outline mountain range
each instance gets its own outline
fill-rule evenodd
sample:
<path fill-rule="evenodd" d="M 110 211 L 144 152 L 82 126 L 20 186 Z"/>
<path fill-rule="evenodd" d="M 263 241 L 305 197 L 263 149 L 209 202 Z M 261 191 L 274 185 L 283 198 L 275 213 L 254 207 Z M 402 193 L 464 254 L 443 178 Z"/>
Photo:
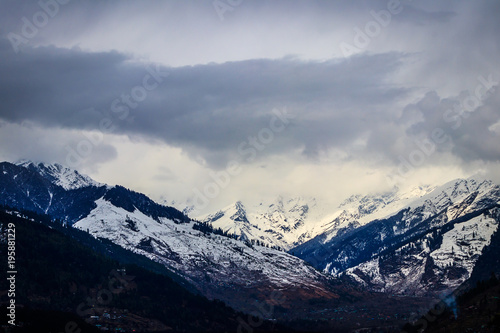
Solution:
<path fill-rule="evenodd" d="M 296 255 L 310 262 L 317 268 L 334 276 L 345 276 L 372 290 L 408 295 L 423 295 L 438 296 L 452 291 L 468 279 L 472 274 L 475 264 L 482 254 L 485 248 L 491 245 L 492 235 L 497 232 L 499 220 L 500 187 L 487 180 L 470 178 L 456 180 L 438 187 L 426 195 L 410 201 L 401 208 L 382 218 L 375 218 L 367 224 L 343 232 L 333 237 L 327 232 L 293 249 Z M 491 267 L 492 270 L 498 271 L 498 267 Z"/>
<path fill-rule="evenodd" d="M 387 193 L 371 195 L 354 195 L 343 201 L 340 205 L 332 207 L 318 201 L 314 198 L 298 197 L 286 199 L 279 195 L 273 202 L 255 204 L 248 206 L 242 202 L 238 201 L 215 212 L 196 217 L 196 219 L 213 225 L 213 226 L 238 235 L 244 238 L 258 240 L 268 244 L 289 250 L 321 235 L 331 238 L 338 234 L 365 224 L 380 216 L 389 214 L 415 199 L 430 192 L 433 188 L 429 186 L 420 186 L 407 191 L 399 191 L 396 187 Z"/>
<path fill-rule="evenodd" d="M 240 237 L 236 238 L 194 229 L 195 223 L 180 211 L 156 203 L 144 195 L 119 186 L 109 186 L 95 182 L 89 178 L 60 165 L 48 165 L 23 162 L 17 165 L 8 163 L 0 163 L 0 204 L 49 215 L 64 224 L 87 232 L 95 237 L 109 240 L 125 249 L 145 256 L 168 267 L 183 276 L 209 298 L 217 298 L 238 309 L 252 311 L 251 305 L 240 300 L 248 300 L 250 294 L 255 295 L 255 300 L 260 300 L 267 295 L 265 289 L 282 290 L 284 294 L 289 292 L 290 303 L 298 289 L 304 298 L 338 298 L 337 294 L 330 290 L 328 277 L 322 274 L 302 260 L 285 252 L 255 244 Z M 261 287 L 263 292 L 254 292 Z M 234 296 L 239 294 L 241 299 Z"/>
<path fill-rule="evenodd" d="M 500 186 L 479 177 L 455 180 L 442 185 L 420 186 L 405 192 L 395 188 L 387 193 L 351 196 L 334 208 L 311 198 L 300 197 L 292 198 L 277 197 L 273 202 L 250 205 L 240 201 L 209 214 L 193 218 L 175 208 L 153 201 L 145 195 L 120 186 L 108 186 L 61 165 L 24 161 L 16 164 L 0 162 L 0 206 L 46 215 L 63 227 L 82 231 L 98 241 L 110 242 L 124 250 L 159 264 L 199 293 L 210 299 L 218 299 L 237 310 L 252 313 L 264 306 L 272 308 L 263 317 L 282 320 L 338 318 L 337 324 L 346 329 L 355 320 L 359 325 L 393 327 L 403 324 L 414 308 L 430 307 L 434 301 L 475 279 L 487 278 L 491 272 L 500 273 L 500 265 L 491 252 L 500 246 L 497 230 L 500 220 Z M 278 290 L 279 300 L 272 297 Z"/>

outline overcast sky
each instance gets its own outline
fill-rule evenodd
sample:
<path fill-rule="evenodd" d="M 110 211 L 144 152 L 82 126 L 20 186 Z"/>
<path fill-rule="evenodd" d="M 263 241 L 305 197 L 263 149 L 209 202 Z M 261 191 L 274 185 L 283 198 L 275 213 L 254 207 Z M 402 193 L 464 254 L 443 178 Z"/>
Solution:
<path fill-rule="evenodd" d="M 123 185 L 154 197 L 180 201 L 193 200 L 207 212 L 239 200 L 256 202 L 278 196 L 311 196 L 333 204 L 352 194 L 387 190 L 395 186 L 406 187 L 425 184 L 436 184 L 482 172 L 498 181 L 500 162 L 500 36 L 500 1 L 267 1 L 251 0 L 191 1 L 78 1 L 58 0 L 24 1 L 0 0 L 0 159 L 14 162 L 20 159 L 60 163 L 77 169 L 102 182 Z"/>

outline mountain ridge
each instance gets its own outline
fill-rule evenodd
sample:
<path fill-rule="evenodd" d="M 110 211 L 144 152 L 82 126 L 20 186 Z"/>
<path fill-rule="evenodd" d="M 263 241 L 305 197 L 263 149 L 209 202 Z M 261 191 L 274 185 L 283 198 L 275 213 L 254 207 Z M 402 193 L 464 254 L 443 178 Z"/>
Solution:
<path fill-rule="evenodd" d="M 73 227 L 89 233 L 97 238 L 106 239 L 129 251 L 142 255 L 159 263 L 179 274 L 210 299 L 221 299 L 234 308 L 249 312 L 253 310 L 250 300 L 268 302 L 269 290 L 281 290 L 290 298 L 286 306 L 297 307 L 293 299 L 304 300 L 318 298 L 335 300 L 338 296 L 331 286 L 330 279 L 300 259 L 285 252 L 255 244 L 249 240 L 229 237 L 195 230 L 195 222 L 176 209 L 158 204 L 143 194 L 132 191 L 120 186 L 97 186 L 90 182 L 64 189 L 52 175 L 44 171 L 52 167 L 30 164 L 16 165 L 3 161 L 0 165 L 0 193 L 3 200 L 0 204 L 50 215 L 69 227 Z M 234 297 L 237 290 L 239 297 Z"/>
<path fill-rule="evenodd" d="M 296 255 L 312 263 L 316 267 L 335 276 L 343 275 L 372 290 L 405 294 L 438 295 L 443 292 L 450 292 L 469 278 L 476 262 L 490 243 L 491 236 L 497 231 L 500 218 L 497 213 L 500 196 L 500 187 L 487 180 L 471 177 L 450 182 L 438 187 L 430 193 L 414 201 L 397 212 L 381 219 L 377 219 L 344 235 L 332 238 L 322 235 L 293 249 Z"/>
<path fill-rule="evenodd" d="M 311 197 L 300 197 L 285 198 L 279 195 L 272 201 L 266 203 L 262 202 L 247 207 L 245 203 L 238 201 L 214 212 L 195 217 L 200 221 L 210 223 L 215 227 L 251 239 L 262 241 L 268 244 L 289 250 L 306 242 L 322 234 L 327 234 L 330 239 L 339 233 L 366 224 L 377 218 L 397 211 L 404 203 L 415 199 L 422 195 L 430 192 L 433 188 L 429 186 L 419 186 L 405 192 L 400 191 L 397 187 L 386 193 L 367 195 L 353 195 L 346 199 L 336 206 L 329 206 Z"/>

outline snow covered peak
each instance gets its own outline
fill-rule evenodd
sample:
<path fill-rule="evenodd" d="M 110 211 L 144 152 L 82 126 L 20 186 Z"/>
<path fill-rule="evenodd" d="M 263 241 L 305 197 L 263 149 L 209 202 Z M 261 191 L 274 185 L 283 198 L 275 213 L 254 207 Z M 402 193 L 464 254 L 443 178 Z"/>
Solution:
<path fill-rule="evenodd" d="M 80 174 L 75 170 L 68 168 L 56 163 L 52 164 L 36 163 L 24 160 L 17 163 L 17 165 L 34 171 L 38 173 L 52 183 L 62 187 L 66 190 L 71 190 L 84 187 L 93 186 L 102 186 L 103 184 L 97 182 L 85 175 Z"/>
<path fill-rule="evenodd" d="M 317 216 L 322 216 L 323 212 L 317 213 L 317 204 L 315 198 L 305 198 L 301 197 L 287 198 L 280 196 L 269 202 L 263 202 L 248 205 L 239 201 L 213 213 L 196 218 L 201 221 L 211 223 L 214 228 L 220 228 L 227 232 L 235 234 L 243 238 L 258 240 L 267 244 L 276 246 L 287 249 L 316 235 L 312 230 L 315 221 L 320 220 Z"/>
<path fill-rule="evenodd" d="M 234 221 L 248 222 L 247 216 L 246 215 L 246 211 L 244 206 L 241 201 L 237 201 L 234 206 L 234 211 L 232 214 L 231 219 Z"/>
<path fill-rule="evenodd" d="M 396 214 L 405 208 L 415 209 L 420 206 L 427 214 L 433 214 L 445 208 L 454 203 L 462 200 L 476 191 L 484 193 L 491 189 L 494 185 L 491 181 L 482 179 L 479 175 L 465 179 L 456 179 L 439 186 L 422 185 L 411 188 L 407 190 L 402 190 L 395 188 L 391 191 L 382 194 L 366 195 L 353 195 L 340 204 L 338 214 L 329 224 L 324 241 L 327 242 L 337 235 L 340 230 L 347 228 L 350 224 L 354 223 L 358 226 L 362 226 L 375 220 L 389 217 Z"/>
<path fill-rule="evenodd" d="M 436 188 L 432 191 L 422 196 L 415 198 L 406 207 L 413 208 L 431 204 L 438 210 L 443 209 L 449 205 L 461 201 L 473 193 L 476 192 L 483 194 L 489 191 L 496 186 L 492 181 L 475 176 L 465 179 L 457 179 L 446 183 Z"/>
<path fill-rule="evenodd" d="M 212 223 L 224 217 L 229 221 L 231 228 L 235 222 L 248 223 L 248 220 L 246 214 L 246 210 L 241 200 L 236 202 L 214 213 L 202 216 L 198 218 L 200 220 L 204 222 L 208 222 Z M 216 227 L 221 227 L 228 231 L 230 230 L 223 227 L 229 227 L 225 225 L 219 225 Z"/>
<path fill-rule="evenodd" d="M 449 205 L 461 200 L 476 191 L 485 193 L 495 185 L 491 182 L 475 176 L 467 179 L 457 179 L 440 186 L 420 185 L 407 189 L 400 189 L 396 187 L 387 192 L 364 195 L 359 194 L 350 196 L 339 205 L 329 205 L 324 202 L 318 202 L 315 198 L 305 197 L 289 197 L 277 196 L 274 200 L 253 205 L 238 201 L 213 213 L 197 217 L 198 220 L 210 223 L 216 228 L 220 228 L 225 231 L 288 249 L 303 243 L 321 234 L 325 236 L 323 241 L 327 242 L 336 236 L 369 223 L 375 220 L 389 217 L 406 208 L 422 207 L 429 213 L 438 211 Z"/>
<path fill-rule="evenodd" d="M 422 197 L 433 191 L 435 187 L 427 186 L 419 186 L 403 191 L 396 187 L 387 192 L 377 194 L 363 195 L 353 195 L 348 198 L 339 205 L 333 219 L 328 224 L 327 232 L 328 236 L 325 241 L 337 235 L 338 231 L 354 225 L 359 226 L 364 225 L 372 221 L 397 212 L 401 209 Z"/>

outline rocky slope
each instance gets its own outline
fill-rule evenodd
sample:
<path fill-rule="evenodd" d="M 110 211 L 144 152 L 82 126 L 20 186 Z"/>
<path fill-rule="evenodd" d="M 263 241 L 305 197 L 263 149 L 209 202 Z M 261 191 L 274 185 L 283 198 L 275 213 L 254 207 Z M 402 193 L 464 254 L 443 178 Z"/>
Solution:
<path fill-rule="evenodd" d="M 409 295 L 424 295 L 437 296 L 452 290 L 469 278 L 476 262 L 490 242 L 492 235 L 498 230 L 499 218 L 500 187 L 487 180 L 470 178 L 457 180 L 439 187 L 430 193 L 410 202 L 403 208 L 383 218 L 373 220 L 361 227 L 348 230 L 333 237 L 324 234 L 292 250 L 298 256 L 310 262 L 316 267 L 335 276 L 347 277 L 372 290 Z"/>

